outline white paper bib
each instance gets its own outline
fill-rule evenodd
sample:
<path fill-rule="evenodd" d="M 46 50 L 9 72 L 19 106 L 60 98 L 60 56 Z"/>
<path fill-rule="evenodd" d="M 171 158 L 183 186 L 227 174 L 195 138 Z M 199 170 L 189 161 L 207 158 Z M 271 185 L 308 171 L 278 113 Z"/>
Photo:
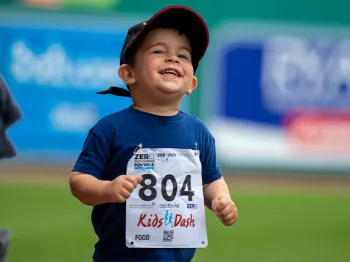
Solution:
<path fill-rule="evenodd" d="M 158 247 L 167 248 L 204 248 L 208 245 L 201 171 L 202 173 L 201 163 L 199 157 L 199 151 L 187 149 L 145 149 L 138 150 L 128 162 L 127 171 L 127 175 L 138 176 L 143 176 L 143 181 L 137 187 L 126 202 L 126 246 L 132 248 L 154 248 Z"/>

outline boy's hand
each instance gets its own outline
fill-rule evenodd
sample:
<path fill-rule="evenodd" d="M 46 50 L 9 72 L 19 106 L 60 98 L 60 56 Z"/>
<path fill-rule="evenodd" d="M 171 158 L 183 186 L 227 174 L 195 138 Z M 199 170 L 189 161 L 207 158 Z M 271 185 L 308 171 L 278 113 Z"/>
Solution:
<path fill-rule="evenodd" d="M 212 210 L 225 226 L 230 226 L 237 220 L 238 216 L 238 211 L 236 206 L 233 201 L 229 198 L 224 196 L 222 196 L 215 198 L 212 202 Z"/>
<path fill-rule="evenodd" d="M 108 202 L 115 203 L 124 203 L 130 196 L 133 191 L 142 180 L 143 180 L 141 176 L 135 177 L 128 175 L 121 175 L 109 182 L 105 188 L 104 192 L 107 197 Z"/>

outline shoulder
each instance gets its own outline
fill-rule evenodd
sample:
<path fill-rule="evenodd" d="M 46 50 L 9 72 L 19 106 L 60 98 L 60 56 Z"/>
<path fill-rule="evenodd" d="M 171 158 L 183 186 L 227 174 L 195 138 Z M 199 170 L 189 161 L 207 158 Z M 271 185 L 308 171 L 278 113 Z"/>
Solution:
<path fill-rule="evenodd" d="M 108 130 L 115 130 L 117 129 L 127 122 L 130 116 L 130 112 L 129 112 L 128 108 L 122 110 L 108 115 L 100 119 L 91 129 L 92 132 L 98 133 L 102 131 L 106 132 Z"/>
<path fill-rule="evenodd" d="M 194 115 L 189 114 L 182 112 L 184 115 L 185 121 L 187 121 L 188 125 L 196 130 L 208 135 L 211 136 L 210 130 L 209 129 L 203 121 L 196 116 Z"/>

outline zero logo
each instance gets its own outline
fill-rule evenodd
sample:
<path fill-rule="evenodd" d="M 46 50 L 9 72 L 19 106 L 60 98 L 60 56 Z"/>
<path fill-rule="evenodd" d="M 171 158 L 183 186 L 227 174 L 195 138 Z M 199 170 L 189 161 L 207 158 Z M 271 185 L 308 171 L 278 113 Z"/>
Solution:
<path fill-rule="evenodd" d="M 190 209 L 197 209 L 198 207 L 198 205 L 196 204 L 187 204 L 187 208 Z"/>

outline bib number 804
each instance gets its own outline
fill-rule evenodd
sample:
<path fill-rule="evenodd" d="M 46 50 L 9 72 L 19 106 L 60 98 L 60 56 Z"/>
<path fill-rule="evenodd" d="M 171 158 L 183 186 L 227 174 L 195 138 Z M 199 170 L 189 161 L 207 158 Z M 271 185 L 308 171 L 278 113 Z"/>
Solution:
<path fill-rule="evenodd" d="M 157 190 L 154 188 L 157 183 L 157 180 L 155 176 L 151 174 L 142 175 L 143 180 L 140 184 L 141 188 L 139 191 L 139 197 L 144 201 L 153 201 L 157 196 Z M 172 174 L 168 174 L 162 179 L 161 184 L 161 190 L 163 198 L 167 201 L 173 201 L 176 196 L 178 188 L 176 178 Z M 195 192 L 191 190 L 191 175 L 187 175 L 180 190 L 180 196 L 188 196 L 188 201 L 192 201 Z M 172 191 L 170 195 L 167 193 L 166 187 L 169 180 L 172 184 Z M 145 192 L 147 189 L 151 191 L 151 195 L 146 195 Z M 151 180 L 149 184 L 145 184 L 147 180 Z"/>

